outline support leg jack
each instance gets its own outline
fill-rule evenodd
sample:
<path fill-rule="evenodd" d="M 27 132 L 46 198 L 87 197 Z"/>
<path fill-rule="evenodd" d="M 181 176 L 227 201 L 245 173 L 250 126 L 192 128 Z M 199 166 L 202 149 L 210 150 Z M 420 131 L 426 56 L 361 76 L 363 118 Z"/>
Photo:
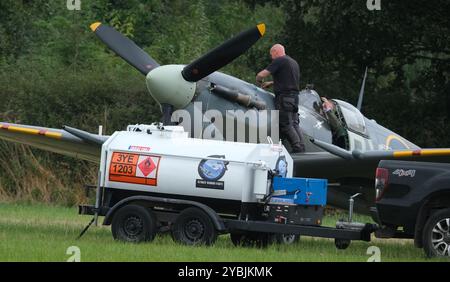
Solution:
<path fill-rule="evenodd" d="M 89 228 L 94 222 L 96 218 L 97 217 L 93 217 L 92 219 L 86 227 L 85 227 L 77 238 L 77 240 L 81 238 L 86 232 Z"/>

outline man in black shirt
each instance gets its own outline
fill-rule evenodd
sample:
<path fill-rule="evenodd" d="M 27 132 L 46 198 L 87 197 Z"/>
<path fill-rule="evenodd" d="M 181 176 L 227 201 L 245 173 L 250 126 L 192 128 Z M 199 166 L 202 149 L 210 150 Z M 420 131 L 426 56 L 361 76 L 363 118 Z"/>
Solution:
<path fill-rule="evenodd" d="M 259 86 L 265 89 L 273 85 L 275 96 L 275 107 L 279 112 L 280 129 L 281 135 L 286 137 L 292 146 L 292 152 L 295 153 L 304 152 L 305 148 L 301 131 L 299 125 L 298 105 L 299 101 L 299 86 L 300 72 L 298 63 L 292 58 L 285 54 L 285 50 L 283 46 L 278 43 L 271 48 L 270 52 L 272 59 L 272 63 L 265 69 L 258 73 L 256 80 Z M 263 79 L 271 75 L 272 75 L 274 81 L 263 82 Z"/>

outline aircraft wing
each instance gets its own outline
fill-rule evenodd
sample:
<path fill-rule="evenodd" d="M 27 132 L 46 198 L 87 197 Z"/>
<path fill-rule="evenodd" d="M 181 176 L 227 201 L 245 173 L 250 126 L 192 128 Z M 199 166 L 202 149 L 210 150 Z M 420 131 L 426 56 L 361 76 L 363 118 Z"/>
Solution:
<path fill-rule="evenodd" d="M 439 162 L 450 163 L 450 149 L 430 149 L 408 150 L 380 151 L 369 151 L 365 152 L 355 151 L 350 152 L 334 145 L 317 140 L 310 141 L 326 151 L 295 154 L 292 155 L 294 163 L 294 177 L 325 178 L 329 180 L 328 199 L 330 205 L 345 209 L 348 207 L 348 198 L 352 195 L 359 193 L 364 194 L 356 201 L 355 211 L 369 215 L 369 209 L 373 204 L 375 197 L 374 181 L 377 168 L 380 160 L 402 160 L 432 162 Z"/>
<path fill-rule="evenodd" d="M 362 178 L 375 179 L 375 170 L 380 160 L 405 160 L 414 161 L 450 163 L 450 148 L 436 149 L 403 150 L 381 151 L 370 151 L 364 152 L 356 151 L 348 151 L 334 145 L 317 140 L 310 140 L 316 145 L 326 151 L 318 152 L 298 154 L 293 155 L 295 169 L 294 176 L 305 177 L 319 177 L 331 179 L 346 178 Z"/>
<path fill-rule="evenodd" d="M 360 178 L 375 179 L 375 170 L 379 162 L 379 159 L 366 159 L 362 160 L 354 159 L 345 159 L 339 156 L 337 156 L 329 152 L 314 152 L 310 153 L 293 154 L 292 156 L 294 163 L 294 177 L 328 178 L 331 181 L 342 178 Z"/>
<path fill-rule="evenodd" d="M 356 150 L 350 152 L 331 144 L 316 140 L 310 140 L 315 144 L 326 151 L 341 158 L 349 160 L 371 161 L 372 160 L 409 160 L 413 161 L 436 162 L 450 162 L 450 148 L 428 148 L 413 150 L 375 150 L 363 152 Z"/>
<path fill-rule="evenodd" d="M 57 129 L 24 125 L 0 122 L 0 140 L 2 140 L 29 145 L 41 149 L 80 159 L 98 163 L 100 159 L 101 149 L 101 144 L 108 139 L 109 136 L 102 136 L 96 135 L 80 130 L 68 127 L 64 127 L 64 129 Z"/>

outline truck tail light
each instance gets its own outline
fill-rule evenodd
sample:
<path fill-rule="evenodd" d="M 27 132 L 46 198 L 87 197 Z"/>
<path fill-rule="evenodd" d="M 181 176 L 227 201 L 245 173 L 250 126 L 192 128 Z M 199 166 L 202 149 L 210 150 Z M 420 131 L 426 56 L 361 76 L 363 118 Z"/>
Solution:
<path fill-rule="evenodd" d="M 376 193 L 376 202 L 378 202 L 383 196 L 388 186 L 389 180 L 389 173 L 388 169 L 382 168 L 377 168 L 376 173 L 375 185 Z"/>

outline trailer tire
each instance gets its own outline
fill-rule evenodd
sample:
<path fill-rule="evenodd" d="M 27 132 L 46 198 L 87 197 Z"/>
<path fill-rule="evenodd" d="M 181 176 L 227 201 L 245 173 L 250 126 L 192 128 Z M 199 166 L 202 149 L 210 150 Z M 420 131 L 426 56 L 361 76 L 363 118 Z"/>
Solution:
<path fill-rule="evenodd" d="M 198 208 L 191 207 L 182 211 L 175 221 L 172 226 L 171 234 L 174 241 L 187 245 L 213 245 L 217 239 L 218 234 L 216 229 L 210 217 L 204 212 Z"/>
<path fill-rule="evenodd" d="M 274 236 L 277 244 L 289 245 L 296 244 L 300 239 L 300 235 L 294 234 L 275 234 Z"/>
<path fill-rule="evenodd" d="M 424 226 L 423 231 L 423 245 L 426 256 L 430 258 L 435 256 L 446 257 L 450 257 L 450 209 L 443 209 L 435 212 L 431 215 Z"/>
<path fill-rule="evenodd" d="M 335 247 L 340 250 L 344 250 L 348 248 L 350 246 L 351 242 L 351 240 L 344 239 L 340 239 L 336 238 L 335 241 Z"/>
<path fill-rule="evenodd" d="M 157 232 L 157 222 L 154 213 L 142 206 L 130 204 L 119 209 L 114 215 L 111 228 L 114 239 L 120 241 L 138 243 L 151 241 L 154 239 Z"/>
<path fill-rule="evenodd" d="M 246 233 L 230 233 L 230 238 L 234 246 L 239 247 L 248 247 L 265 248 L 272 243 L 273 235 L 268 233 L 248 232 L 244 232 Z"/>

